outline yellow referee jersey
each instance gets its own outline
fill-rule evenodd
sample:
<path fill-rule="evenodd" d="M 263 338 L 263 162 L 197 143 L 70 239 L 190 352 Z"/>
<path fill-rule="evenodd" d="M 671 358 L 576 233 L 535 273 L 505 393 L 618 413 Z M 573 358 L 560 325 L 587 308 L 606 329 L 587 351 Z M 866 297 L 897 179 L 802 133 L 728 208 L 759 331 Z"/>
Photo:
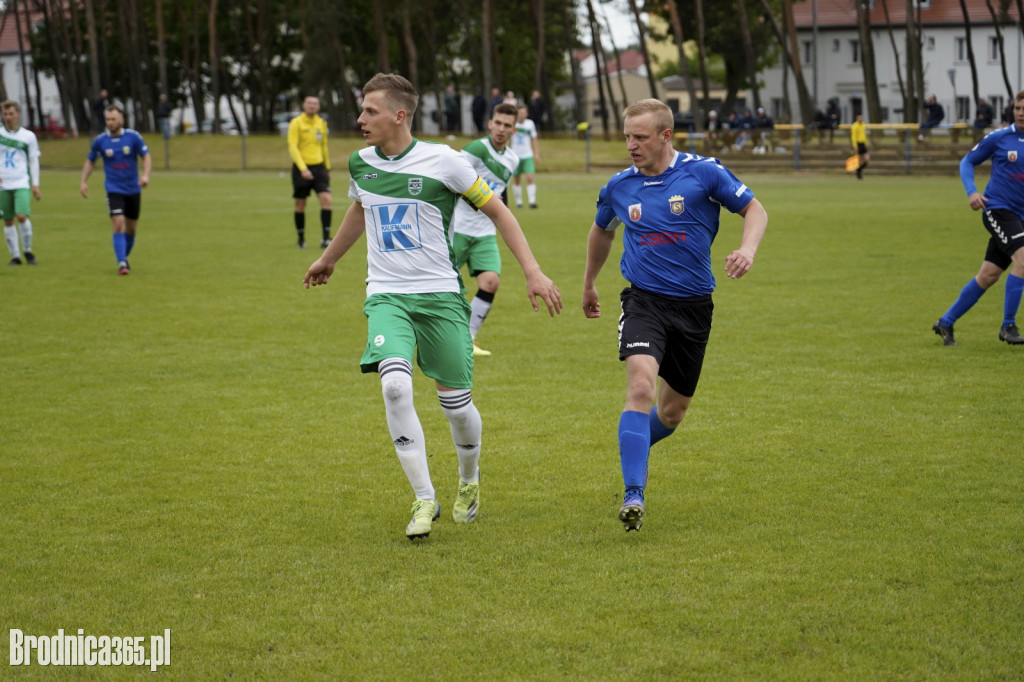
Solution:
<path fill-rule="evenodd" d="M 854 149 L 856 149 L 859 142 L 860 143 L 867 144 L 867 140 L 864 123 L 855 121 L 850 127 L 851 143 Z"/>
<path fill-rule="evenodd" d="M 321 117 L 317 115 L 310 117 L 303 113 L 293 118 L 289 124 L 287 139 L 289 153 L 296 166 L 301 170 L 306 170 L 309 165 L 324 164 L 327 170 L 331 170 L 327 143 L 328 131 L 326 121 Z"/>

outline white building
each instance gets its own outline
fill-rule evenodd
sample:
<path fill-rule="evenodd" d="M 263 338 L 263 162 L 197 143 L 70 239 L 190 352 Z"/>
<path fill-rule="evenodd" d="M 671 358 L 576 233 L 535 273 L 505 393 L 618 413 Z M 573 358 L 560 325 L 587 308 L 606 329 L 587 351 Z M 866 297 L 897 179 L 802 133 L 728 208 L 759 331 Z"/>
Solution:
<path fill-rule="evenodd" d="M 807 0 L 793 5 L 802 65 L 806 82 L 817 107 L 823 108 L 829 98 L 839 98 L 843 122 L 850 122 L 856 113 L 867 113 L 861 59 L 862 54 L 854 0 Z M 973 121 L 975 114 L 972 79 L 967 49 L 965 24 L 959 0 L 919 0 L 922 30 L 925 97 L 934 94 L 945 111 L 944 124 Z M 885 3 L 891 24 L 887 24 L 882 0 L 871 0 L 871 31 L 883 120 L 875 123 L 904 122 L 903 104 L 893 46 L 894 40 L 904 84 L 906 80 L 906 3 L 902 0 L 889 0 Z M 993 106 L 997 115 L 1010 100 L 1003 78 L 996 29 L 985 0 L 967 0 L 973 48 L 978 74 L 978 94 Z M 1010 3 L 1009 23 L 1001 25 L 1007 70 L 1012 93 L 1024 88 L 1024 39 L 1014 3 Z M 759 75 L 764 85 L 761 94 L 766 107 L 777 119 L 783 110 L 783 65 L 777 65 Z M 800 115 L 795 85 L 791 73 L 788 87 L 795 121 Z"/>

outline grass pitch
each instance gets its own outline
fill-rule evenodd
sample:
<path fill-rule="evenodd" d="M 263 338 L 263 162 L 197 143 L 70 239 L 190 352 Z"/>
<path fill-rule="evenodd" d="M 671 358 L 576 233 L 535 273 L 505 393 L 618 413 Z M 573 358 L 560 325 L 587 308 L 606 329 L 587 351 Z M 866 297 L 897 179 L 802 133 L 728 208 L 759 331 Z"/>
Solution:
<path fill-rule="evenodd" d="M 449 520 L 457 474 L 454 451 L 430 381 L 416 373 L 417 404 L 444 513 L 427 541 L 412 543 L 403 536 L 412 496 L 389 442 L 378 380 L 362 374 L 364 243 L 343 259 L 329 286 L 304 292 L 299 281 L 318 249 L 294 249 L 289 180 L 275 172 L 216 174 L 162 173 L 158 164 L 146 193 L 131 276 L 116 276 L 100 176 L 91 179 L 93 199 L 77 197 L 77 172 L 47 172 L 43 201 L 33 205 L 38 267 L 0 268 L 3 418 L 0 422 L 0 624 L 32 634 L 154 635 L 172 629 L 172 679 L 1018 679 L 1024 676 L 1024 477 L 1020 454 L 1024 350 L 997 342 L 1002 306 L 1001 283 L 956 325 L 960 347 L 945 348 L 929 328 L 980 264 L 986 238 L 956 179 L 744 176 L 768 210 L 771 224 L 752 271 L 738 282 L 719 277 L 714 328 L 701 386 L 681 430 L 653 450 L 647 520 L 641 533 L 624 534 L 616 517 L 621 485 L 615 437 L 626 381 L 615 351 L 618 250 L 598 281 L 605 317 L 587 321 L 578 310 L 587 232 L 604 173 L 538 175 L 540 210 L 518 213 L 542 267 L 561 287 L 567 310 L 554 321 L 528 308 L 520 269 L 506 251 L 503 285 L 479 341 L 495 355 L 478 360 L 474 395 L 484 419 L 482 510 L 475 524 L 458 528 Z M 739 241 L 740 219 L 724 214 L 714 257 L 717 270 Z M 71 676 L 135 676 L 140 668 L 80 669 Z M 52 678 L 56 670 L 7 667 L 5 678 Z M 335 224 L 347 205 L 341 177 L 335 180 Z"/>

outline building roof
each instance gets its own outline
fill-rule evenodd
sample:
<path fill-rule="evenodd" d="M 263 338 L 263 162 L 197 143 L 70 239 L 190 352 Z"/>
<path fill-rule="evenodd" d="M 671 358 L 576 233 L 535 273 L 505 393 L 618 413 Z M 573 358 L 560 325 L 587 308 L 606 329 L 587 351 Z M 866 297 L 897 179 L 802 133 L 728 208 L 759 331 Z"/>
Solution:
<path fill-rule="evenodd" d="M 633 49 L 619 51 L 619 60 L 614 59 L 614 54 L 606 50 L 605 53 L 608 57 L 606 68 L 608 74 L 613 75 L 619 72 L 621 63 L 621 69 L 624 73 L 635 72 L 641 69 L 645 64 L 643 56 L 640 51 Z M 592 50 L 577 50 L 575 54 L 578 61 L 582 63 L 593 56 Z"/>
<path fill-rule="evenodd" d="M 13 11 L 7 11 L 0 14 L 0 54 L 17 54 L 19 50 L 19 37 L 17 29 L 18 25 Z M 28 12 L 21 10 L 20 23 L 22 31 L 21 46 L 27 53 L 30 48 L 29 41 L 25 36 L 31 32 L 32 26 L 43 18 L 42 12 Z"/>
<path fill-rule="evenodd" d="M 856 0 L 804 0 L 793 3 L 794 23 L 801 28 L 813 27 L 815 10 L 818 28 L 844 28 L 855 27 L 857 23 Z M 925 25 L 961 25 L 965 22 L 959 0 L 928 0 L 928 7 L 920 9 L 921 22 Z M 906 25 L 906 0 L 872 0 L 871 23 L 876 26 L 884 26 L 886 22 L 886 8 L 893 27 Z M 992 17 L 985 0 L 966 0 L 968 15 L 972 23 L 992 23 Z M 1011 22 L 1018 18 L 1015 3 L 1010 3 L 1007 16 Z"/>

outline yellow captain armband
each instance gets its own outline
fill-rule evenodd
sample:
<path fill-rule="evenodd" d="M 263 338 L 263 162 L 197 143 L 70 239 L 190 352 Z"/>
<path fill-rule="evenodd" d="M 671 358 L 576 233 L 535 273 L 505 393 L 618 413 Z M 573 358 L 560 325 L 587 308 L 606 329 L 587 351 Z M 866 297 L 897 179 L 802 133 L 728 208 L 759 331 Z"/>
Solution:
<path fill-rule="evenodd" d="M 468 191 L 463 194 L 466 200 L 473 206 L 478 209 L 484 205 L 495 195 L 482 177 L 478 177 L 476 181 Z"/>

